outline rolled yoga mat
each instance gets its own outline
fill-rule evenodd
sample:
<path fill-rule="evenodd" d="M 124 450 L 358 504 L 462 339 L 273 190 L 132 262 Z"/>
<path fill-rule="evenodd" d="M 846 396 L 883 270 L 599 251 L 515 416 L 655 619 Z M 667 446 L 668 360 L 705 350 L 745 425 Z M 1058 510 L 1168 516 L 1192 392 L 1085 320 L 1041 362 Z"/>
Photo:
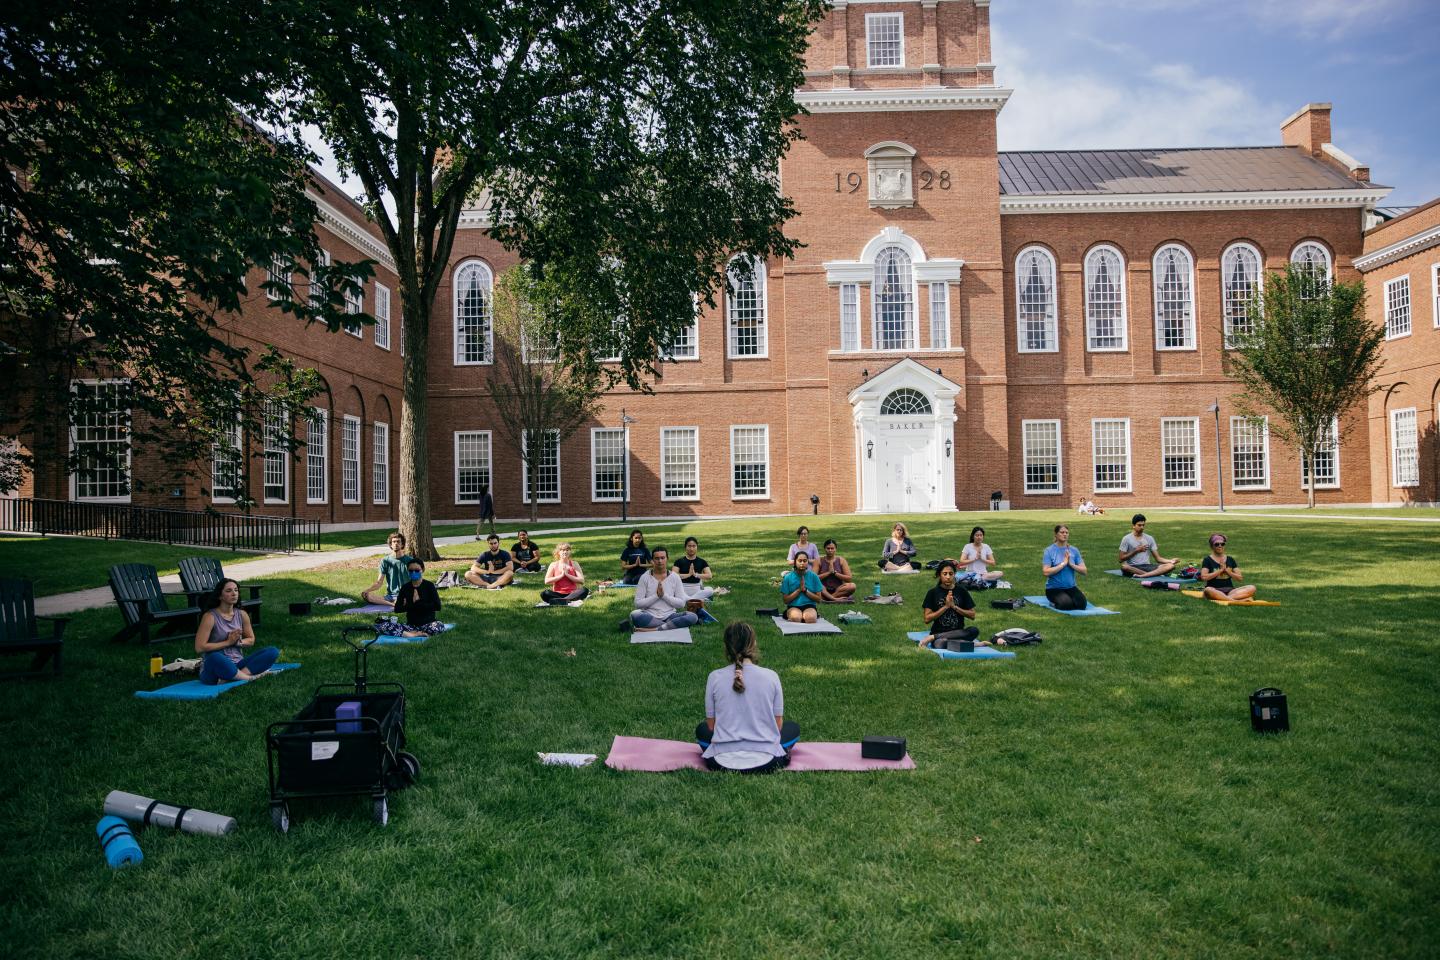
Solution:
<path fill-rule="evenodd" d="M 143 854 L 128 824 L 118 816 L 105 816 L 97 823 L 96 832 L 108 865 L 113 869 L 141 863 Z"/>
<path fill-rule="evenodd" d="M 233 818 L 187 807 L 166 804 L 149 798 L 116 790 L 109 793 L 105 799 L 104 812 L 109 816 L 118 817 L 145 825 L 171 828 L 194 834 L 224 835 L 233 832 L 237 825 Z"/>

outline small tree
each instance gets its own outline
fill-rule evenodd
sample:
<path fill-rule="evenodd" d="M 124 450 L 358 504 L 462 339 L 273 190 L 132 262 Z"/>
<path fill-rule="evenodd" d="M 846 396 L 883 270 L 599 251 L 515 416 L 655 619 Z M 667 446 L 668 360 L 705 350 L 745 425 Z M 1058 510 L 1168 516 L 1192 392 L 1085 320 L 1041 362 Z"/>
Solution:
<path fill-rule="evenodd" d="M 1373 381 L 1382 363 L 1380 352 L 1385 332 L 1365 317 L 1365 291 L 1361 281 L 1332 284 L 1292 265 L 1283 273 L 1267 275 L 1263 288 L 1256 290 L 1248 304 L 1249 330 L 1232 332 L 1233 351 L 1225 355 L 1226 370 L 1244 389 L 1233 397 L 1241 414 L 1258 421 L 1268 409 L 1278 418 L 1269 426 L 1273 433 L 1299 450 L 1309 475 L 1308 504 L 1315 506 L 1316 455 L 1329 441 L 1331 424 L 1337 425 L 1333 442 L 1338 445 L 1347 432 L 1342 416 L 1374 391 Z"/>
<path fill-rule="evenodd" d="M 568 363 L 556 348 L 558 316 L 584 306 L 562 305 L 560 287 L 537 270 L 521 264 L 504 273 L 496 284 L 494 302 L 495 360 L 489 383 L 495 417 L 505 444 L 526 466 L 531 523 L 538 519 L 539 475 L 547 434 L 554 434 L 556 447 L 597 414 L 605 383 L 594 365 Z"/>

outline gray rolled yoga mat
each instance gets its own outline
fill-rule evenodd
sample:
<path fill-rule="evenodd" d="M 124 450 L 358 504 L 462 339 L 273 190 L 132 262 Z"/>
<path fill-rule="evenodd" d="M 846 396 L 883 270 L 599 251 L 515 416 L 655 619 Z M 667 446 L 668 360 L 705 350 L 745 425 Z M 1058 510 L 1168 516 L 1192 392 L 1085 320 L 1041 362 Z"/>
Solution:
<path fill-rule="evenodd" d="M 191 808 L 162 803 L 153 799 L 116 790 L 109 793 L 104 801 L 104 814 L 143 824 L 176 829 L 193 834 L 225 835 L 234 831 L 237 825 L 234 818 Z"/>

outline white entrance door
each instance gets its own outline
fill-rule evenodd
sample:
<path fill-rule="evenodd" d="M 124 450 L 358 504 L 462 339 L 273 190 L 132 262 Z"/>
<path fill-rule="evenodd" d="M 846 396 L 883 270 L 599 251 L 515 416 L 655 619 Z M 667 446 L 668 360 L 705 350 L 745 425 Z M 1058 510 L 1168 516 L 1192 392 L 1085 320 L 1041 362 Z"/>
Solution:
<path fill-rule="evenodd" d="M 937 491 L 936 486 L 938 478 L 934 455 L 934 435 L 930 429 L 914 431 L 885 429 L 888 424 L 882 424 L 876 452 L 879 486 L 878 509 L 884 513 L 928 512 L 934 507 Z"/>

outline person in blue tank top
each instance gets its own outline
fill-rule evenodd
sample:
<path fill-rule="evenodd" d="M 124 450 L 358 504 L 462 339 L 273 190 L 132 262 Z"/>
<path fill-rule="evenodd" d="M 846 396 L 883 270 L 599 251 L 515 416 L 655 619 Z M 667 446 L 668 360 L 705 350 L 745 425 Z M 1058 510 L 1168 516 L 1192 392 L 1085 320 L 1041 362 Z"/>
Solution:
<path fill-rule="evenodd" d="M 1088 600 L 1078 587 L 1075 574 L 1088 574 L 1079 548 L 1069 545 L 1069 528 L 1064 524 L 1057 524 L 1054 529 L 1054 542 L 1043 551 L 1042 570 L 1046 577 L 1045 595 L 1055 608 L 1061 610 L 1084 610 L 1088 605 Z"/>
<path fill-rule="evenodd" d="M 272 646 L 254 651 L 255 638 L 250 619 L 245 611 L 239 607 L 239 586 L 236 580 L 226 578 L 219 582 L 209 599 L 210 608 L 202 616 L 196 632 L 194 650 L 203 657 L 199 680 L 203 684 L 212 685 L 234 681 L 250 680 L 268 671 L 278 658 L 280 651 Z"/>

